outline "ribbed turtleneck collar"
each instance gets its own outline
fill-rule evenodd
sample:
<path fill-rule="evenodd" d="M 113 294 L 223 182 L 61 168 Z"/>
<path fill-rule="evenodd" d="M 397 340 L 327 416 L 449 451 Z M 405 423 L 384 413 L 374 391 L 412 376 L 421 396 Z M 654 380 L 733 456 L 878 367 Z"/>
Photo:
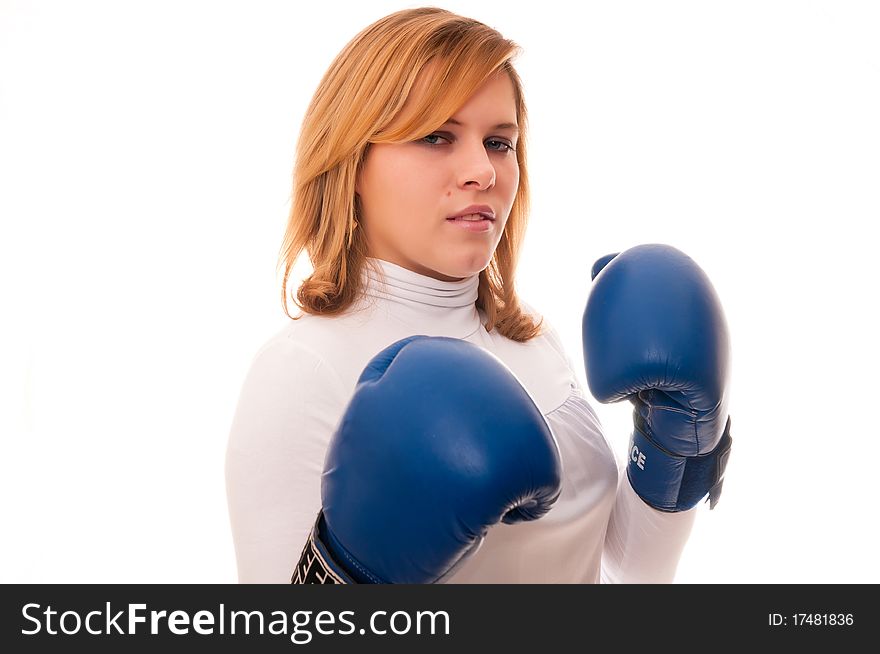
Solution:
<path fill-rule="evenodd" d="M 473 333 L 481 326 L 479 314 L 475 305 L 478 295 L 479 275 L 473 275 L 456 282 L 441 281 L 381 259 L 370 258 L 363 272 L 365 296 L 374 300 L 389 316 L 413 329 L 413 333 L 420 333 L 428 335 L 441 335 L 463 338 Z M 382 274 L 377 274 L 373 266 L 377 267 Z"/>

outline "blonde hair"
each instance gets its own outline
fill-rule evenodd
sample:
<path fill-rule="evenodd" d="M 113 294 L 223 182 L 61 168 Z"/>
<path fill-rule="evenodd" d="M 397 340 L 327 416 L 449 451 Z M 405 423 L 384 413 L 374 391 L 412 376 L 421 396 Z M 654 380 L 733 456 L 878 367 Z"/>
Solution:
<path fill-rule="evenodd" d="M 343 312 L 362 294 L 362 270 L 369 261 L 363 231 L 358 229 L 359 199 L 355 193 L 355 183 L 370 143 L 401 143 L 415 140 L 439 128 L 492 75 L 502 71 L 508 74 L 513 84 L 520 135 L 516 147 L 520 181 L 502 237 L 487 268 L 479 273 L 477 307 L 487 315 L 486 331 L 496 330 L 512 340 L 524 342 L 540 334 L 540 326 L 521 308 L 515 289 L 515 272 L 529 212 L 529 186 L 526 162 L 527 115 L 520 78 L 510 63 L 521 48 L 484 24 L 435 7 L 402 10 L 380 19 L 356 35 L 337 56 L 321 80 L 304 117 L 297 148 L 291 209 L 279 257 L 279 268 L 283 266 L 282 301 L 285 312 L 291 318 L 287 301 L 290 272 L 302 251 L 307 251 L 314 272 L 305 278 L 292 299 L 303 312 L 332 316 Z M 424 76 L 419 85 L 427 90 L 403 110 L 419 75 Z"/>

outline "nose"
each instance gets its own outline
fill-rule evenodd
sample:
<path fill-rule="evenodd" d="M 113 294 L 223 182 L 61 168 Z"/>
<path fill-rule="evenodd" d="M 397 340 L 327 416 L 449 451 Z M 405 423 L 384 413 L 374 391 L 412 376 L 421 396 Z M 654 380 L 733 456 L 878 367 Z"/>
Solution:
<path fill-rule="evenodd" d="M 462 188 L 474 187 L 480 190 L 485 190 L 494 186 L 496 182 L 496 173 L 495 168 L 484 145 L 481 141 L 476 145 L 469 145 L 460 149 L 459 156 L 456 161 L 456 168 L 458 172 L 458 185 Z"/>

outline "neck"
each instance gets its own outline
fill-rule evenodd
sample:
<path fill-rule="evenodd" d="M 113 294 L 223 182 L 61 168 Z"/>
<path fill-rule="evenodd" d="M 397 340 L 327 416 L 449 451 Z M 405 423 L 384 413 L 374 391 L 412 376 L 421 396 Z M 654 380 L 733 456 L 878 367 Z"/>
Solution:
<path fill-rule="evenodd" d="M 443 280 L 411 270 L 397 264 L 376 258 L 368 258 L 363 273 L 365 299 L 377 304 L 390 317 L 411 327 L 415 333 L 452 335 L 463 337 L 475 331 L 480 327 L 480 317 L 475 304 L 478 297 L 479 274 L 459 279 Z"/>

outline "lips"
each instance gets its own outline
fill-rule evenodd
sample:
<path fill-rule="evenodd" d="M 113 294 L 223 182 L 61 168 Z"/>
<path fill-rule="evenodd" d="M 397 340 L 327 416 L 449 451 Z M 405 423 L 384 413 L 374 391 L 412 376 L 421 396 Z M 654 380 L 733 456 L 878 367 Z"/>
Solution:
<path fill-rule="evenodd" d="M 495 217 L 495 213 L 491 206 L 485 205 L 471 205 L 448 217 L 447 220 L 461 220 L 472 221 L 487 220 L 494 221 Z"/>
<path fill-rule="evenodd" d="M 450 220 L 476 221 L 484 220 L 492 220 L 492 218 L 488 218 L 482 214 L 470 214 L 463 216 L 459 216 L 452 218 L 447 219 Z"/>

